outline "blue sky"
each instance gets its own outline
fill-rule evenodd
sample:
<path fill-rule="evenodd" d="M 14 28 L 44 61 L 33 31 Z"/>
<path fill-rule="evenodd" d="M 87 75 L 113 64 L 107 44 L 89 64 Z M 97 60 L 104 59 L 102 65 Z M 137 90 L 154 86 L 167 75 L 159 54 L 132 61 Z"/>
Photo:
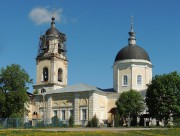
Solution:
<path fill-rule="evenodd" d="M 38 48 L 39 36 L 45 33 L 45 31 L 49 28 L 52 14 L 56 15 L 56 27 L 62 32 L 66 34 L 67 38 L 68 60 L 68 85 L 72 85 L 78 83 L 84 83 L 103 88 L 111 88 L 113 81 L 113 70 L 112 68 L 115 57 L 119 50 L 128 44 L 128 33 L 130 29 L 130 17 L 134 15 L 134 29 L 136 33 L 137 44 L 145 49 L 149 55 L 153 66 L 153 75 L 167 73 L 174 71 L 180 71 L 180 19 L 179 9 L 180 1 L 178 0 L 45 0 L 18 0 L 14 1 L 10 0 L 2 0 L 0 7 L 0 15 L 1 19 L 0 24 L 0 67 L 5 67 L 12 64 L 12 63 L 19 64 L 26 70 L 35 83 L 36 79 L 36 64 L 35 60 Z M 32 88 L 30 87 L 30 92 L 32 92 Z"/>

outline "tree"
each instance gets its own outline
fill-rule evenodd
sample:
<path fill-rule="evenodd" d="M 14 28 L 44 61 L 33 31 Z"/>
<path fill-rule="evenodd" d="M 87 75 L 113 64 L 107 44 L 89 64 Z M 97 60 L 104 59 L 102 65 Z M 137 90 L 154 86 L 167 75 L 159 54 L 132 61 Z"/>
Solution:
<path fill-rule="evenodd" d="M 5 118 L 10 116 L 12 114 L 20 114 L 22 117 L 25 109 L 24 106 L 28 101 L 27 89 L 28 89 L 27 85 L 32 83 L 32 78 L 31 80 L 28 74 L 27 74 L 25 70 L 20 67 L 22 66 L 15 64 L 11 64 L 13 65 L 8 66 L 5 68 L 1 68 L 0 79 L 0 111 L 1 116 Z"/>
<path fill-rule="evenodd" d="M 168 74 L 159 75 L 155 75 L 157 76 L 153 77 L 152 81 L 148 86 L 148 88 L 146 94 L 146 101 L 145 99 L 148 109 L 149 113 L 151 117 L 155 117 L 156 119 L 160 120 L 164 119 L 165 123 L 165 125 L 167 124 L 169 119 L 170 119 L 170 116 L 174 116 L 175 117 L 180 116 L 179 114 L 180 112 L 180 75 L 176 72 L 172 72 Z"/>
<path fill-rule="evenodd" d="M 130 119 L 134 121 L 134 120 L 132 119 L 137 118 L 138 114 L 143 111 L 144 107 L 144 104 L 143 99 L 139 92 L 138 92 L 134 90 L 129 90 L 131 91 L 124 92 L 121 94 L 120 95 L 118 100 L 116 101 L 117 109 L 120 115 L 125 118 L 129 117 Z M 136 122 L 138 121 L 136 120 L 135 120 Z"/>

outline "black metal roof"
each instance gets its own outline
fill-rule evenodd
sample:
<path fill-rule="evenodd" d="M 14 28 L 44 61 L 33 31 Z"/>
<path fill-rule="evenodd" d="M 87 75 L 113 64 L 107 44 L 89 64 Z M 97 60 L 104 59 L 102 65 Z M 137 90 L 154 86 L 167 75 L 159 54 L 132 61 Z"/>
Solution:
<path fill-rule="evenodd" d="M 137 45 L 129 45 L 120 50 L 116 56 L 115 61 L 115 62 L 120 60 L 133 59 L 140 59 L 150 61 L 149 55 L 148 54 L 144 49 Z"/>
<path fill-rule="evenodd" d="M 56 18 L 52 17 L 51 28 L 50 28 L 46 31 L 46 35 L 60 35 L 60 31 L 59 33 L 58 29 L 55 28 L 55 19 Z"/>
<path fill-rule="evenodd" d="M 58 29 L 52 27 L 50 28 L 46 31 L 46 35 L 60 35 L 60 31 L 59 33 Z"/>

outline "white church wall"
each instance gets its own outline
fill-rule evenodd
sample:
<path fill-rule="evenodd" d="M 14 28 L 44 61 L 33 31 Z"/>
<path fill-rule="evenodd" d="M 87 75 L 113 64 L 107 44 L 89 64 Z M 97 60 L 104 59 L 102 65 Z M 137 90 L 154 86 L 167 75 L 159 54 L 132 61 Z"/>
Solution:
<path fill-rule="evenodd" d="M 114 89 L 119 93 L 126 92 L 124 91 L 129 91 L 131 89 L 137 90 L 139 91 L 147 89 L 147 85 L 152 79 L 152 66 L 151 62 L 144 60 L 124 60 L 116 62 L 114 64 L 113 70 L 114 68 L 114 79 L 113 83 L 114 85 Z M 141 85 L 137 84 L 137 76 L 140 75 L 141 75 L 142 79 L 142 81 Z M 128 81 L 127 85 L 124 85 L 123 82 L 123 77 L 127 75 Z"/>

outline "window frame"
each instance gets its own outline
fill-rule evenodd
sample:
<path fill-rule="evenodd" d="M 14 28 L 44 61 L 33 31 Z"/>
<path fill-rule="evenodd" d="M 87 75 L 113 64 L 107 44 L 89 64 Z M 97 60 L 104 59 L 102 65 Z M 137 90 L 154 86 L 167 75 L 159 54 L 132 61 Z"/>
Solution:
<path fill-rule="evenodd" d="M 81 120 L 87 120 L 87 109 L 82 109 L 81 111 L 82 115 L 81 116 Z"/>
<path fill-rule="evenodd" d="M 140 86 L 142 85 L 142 75 L 138 74 L 140 75 L 137 75 L 136 82 L 137 85 Z"/>
<path fill-rule="evenodd" d="M 58 111 L 56 110 L 54 110 L 53 113 L 54 116 L 58 116 Z M 55 115 L 55 113 L 56 113 L 56 114 Z"/>
<path fill-rule="evenodd" d="M 66 111 L 67 110 L 63 109 L 61 111 L 61 120 L 64 121 L 66 120 Z M 63 114 L 64 111 L 64 116 Z"/>
<path fill-rule="evenodd" d="M 126 86 L 128 86 L 128 76 L 127 75 L 123 75 L 123 77 L 122 77 L 122 86 L 126 87 Z M 127 80 L 125 81 L 125 80 Z M 126 78 L 126 79 L 125 78 Z"/>
<path fill-rule="evenodd" d="M 42 71 L 43 78 L 43 82 L 48 82 L 49 76 L 49 74 L 48 67 L 43 67 L 43 73 Z M 46 76 L 48 77 L 45 77 Z"/>
<path fill-rule="evenodd" d="M 69 109 L 68 111 L 68 113 L 69 111 L 68 116 L 70 119 L 71 115 L 74 116 L 74 110 L 73 109 Z"/>
<path fill-rule="evenodd" d="M 80 110 L 80 118 L 81 122 L 83 120 L 88 120 L 88 107 L 81 107 Z M 86 112 L 85 111 L 86 114 L 84 119 L 83 113 L 84 109 Z"/>
<path fill-rule="evenodd" d="M 60 82 L 63 82 L 63 72 L 62 68 L 58 68 L 58 79 L 56 79 Z"/>

